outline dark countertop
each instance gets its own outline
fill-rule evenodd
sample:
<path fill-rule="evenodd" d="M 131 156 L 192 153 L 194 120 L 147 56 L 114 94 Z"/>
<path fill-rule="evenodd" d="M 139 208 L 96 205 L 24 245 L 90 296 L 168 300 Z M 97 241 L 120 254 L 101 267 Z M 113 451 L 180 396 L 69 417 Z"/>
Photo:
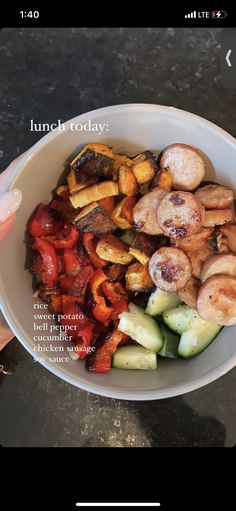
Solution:
<path fill-rule="evenodd" d="M 108 105 L 121 103 L 142 102 L 170 105 L 193 112 L 209 119 L 236 136 L 236 90 L 226 90 L 221 86 L 220 57 L 220 29 L 82 29 L 5 29 L 0 32 L 0 61 L 1 75 L 0 90 L 1 112 L 0 154 L 1 170 L 14 158 L 38 140 L 44 134 L 29 131 L 30 119 L 34 119 L 37 123 L 64 121 L 89 110 Z M 0 362 L 15 368 L 14 376 L 1 376 L 0 395 L 1 412 L 0 433 L 0 444 L 4 446 L 130 446 L 233 446 L 236 442 L 236 373 L 235 369 L 217 381 L 199 390 L 181 397 L 151 402 L 128 402 L 104 398 L 81 391 L 59 379 L 33 360 L 15 339 L 0 353 Z"/>

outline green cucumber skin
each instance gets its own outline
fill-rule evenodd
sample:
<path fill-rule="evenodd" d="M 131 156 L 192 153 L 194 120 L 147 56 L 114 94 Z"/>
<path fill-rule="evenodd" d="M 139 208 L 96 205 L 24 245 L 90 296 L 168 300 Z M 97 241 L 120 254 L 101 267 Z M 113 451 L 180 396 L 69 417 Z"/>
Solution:
<path fill-rule="evenodd" d="M 153 370 L 157 368 L 157 358 L 155 353 L 145 348 L 140 345 L 134 346 L 136 345 L 127 345 L 117 349 L 113 356 L 113 360 L 112 367 L 119 369 L 142 370 Z"/>
<path fill-rule="evenodd" d="M 180 336 L 178 335 L 173 331 L 167 327 L 164 322 L 161 325 L 161 332 L 163 336 L 163 345 L 161 349 L 158 353 L 158 355 L 163 356 L 161 357 L 176 359 L 180 358 L 178 352 L 178 348 L 180 340 Z"/>
<path fill-rule="evenodd" d="M 199 350 L 199 348 L 197 351 L 187 354 L 184 355 L 182 351 L 181 350 L 181 340 L 182 336 L 181 336 L 179 345 L 178 349 L 178 353 L 179 357 L 180 357 L 187 360 L 195 357 L 207 349 L 212 342 L 217 338 L 221 331 L 222 331 L 223 327 L 220 327 L 219 331 L 215 334 L 215 335 L 204 347 Z M 184 335 L 183 333 L 182 335 Z"/>

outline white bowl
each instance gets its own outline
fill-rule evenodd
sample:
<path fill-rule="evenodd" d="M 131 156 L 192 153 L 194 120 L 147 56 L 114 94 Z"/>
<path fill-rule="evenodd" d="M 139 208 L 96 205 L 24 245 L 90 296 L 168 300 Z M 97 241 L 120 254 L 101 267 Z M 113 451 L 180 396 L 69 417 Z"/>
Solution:
<path fill-rule="evenodd" d="M 102 108 L 79 116 L 67 122 L 65 131 L 50 132 L 31 148 L 16 167 L 16 176 L 11 186 L 19 188 L 23 195 L 23 202 L 12 231 L 7 239 L 1 244 L 0 255 L 0 276 L 1 308 L 14 333 L 23 345 L 34 357 L 40 355 L 34 351 L 33 336 L 39 334 L 33 328 L 33 304 L 38 301 L 32 297 L 31 275 L 24 268 L 26 250 L 24 235 L 26 223 L 35 206 L 41 201 L 48 201 L 63 170 L 66 160 L 77 149 L 90 142 L 98 142 L 112 145 L 117 150 L 133 155 L 145 149 L 149 149 L 157 153 L 167 145 L 177 142 L 193 145 L 201 150 L 205 158 L 207 169 L 207 177 L 236 189 L 236 142 L 234 138 L 218 127 L 204 119 L 190 113 L 170 107 L 147 104 L 129 104 Z M 191 360 L 160 360 L 158 370 L 149 372 L 112 370 L 107 374 L 94 374 L 86 370 L 84 362 L 73 361 L 62 363 L 51 362 L 45 355 L 44 366 L 62 379 L 80 388 L 98 394 L 115 398 L 135 400 L 150 400 L 176 396 L 199 388 L 220 377 L 236 365 L 236 327 L 226 327 L 217 338 L 202 354 Z M 100 136 L 92 131 L 70 131 L 71 122 L 83 124 L 90 119 L 94 123 L 105 123 L 109 127 Z"/>

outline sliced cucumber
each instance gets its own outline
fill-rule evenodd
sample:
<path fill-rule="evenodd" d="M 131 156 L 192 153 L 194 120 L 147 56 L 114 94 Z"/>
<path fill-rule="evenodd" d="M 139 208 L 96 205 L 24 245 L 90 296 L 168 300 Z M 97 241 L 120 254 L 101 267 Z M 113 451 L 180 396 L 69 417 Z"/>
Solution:
<path fill-rule="evenodd" d="M 178 353 L 181 357 L 188 358 L 192 357 L 202 352 L 215 338 L 218 335 L 222 328 L 221 326 L 205 321 L 205 326 L 202 326 L 190 328 L 182 334 L 178 348 Z"/>
<path fill-rule="evenodd" d="M 113 356 L 113 367 L 121 369 L 134 369 L 149 370 L 157 368 L 157 358 L 155 353 L 141 346 L 127 345 L 117 349 Z"/>
<path fill-rule="evenodd" d="M 176 292 L 170 292 L 164 291 L 158 288 L 156 288 L 156 290 L 150 295 L 147 306 L 145 312 L 151 316 L 155 316 L 164 312 L 165 311 L 177 306 L 177 305 L 181 303 L 181 301 L 179 297 Z"/>
<path fill-rule="evenodd" d="M 130 245 L 132 244 L 136 235 L 136 232 L 132 229 L 126 229 L 128 230 L 124 230 L 124 231 L 120 237 L 121 240 Z"/>
<path fill-rule="evenodd" d="M 145 314 L 144 309 L 130 302 L 129 307 L 129 312 L 124 312 L 119 315 L 120 320 L 118 329 L 128 335 L 134 340 L 146 348 L 156 353 L 160 350 L 163 344 L 163 341 L 160 329 L 155 320 L 149 316 Z"/>
<path fill-rule="evenodd" d="M 186 305 L 181 305 L 177 307 L 164 312 L 162 316 L 165 322 L 169 327 L 171 329 L 175 332 L 181 335 L 185 331 L 186 331 L 191 321 L 197 320 L 199 316 L 196 310 Z"/>
<path fill-rule="evenodd" d="M 164 322 L 161 326 L 161 331 L 163 338 L 164 343 L 161 349 L 158 353 L 158 355 L 168 358 L 179 358 L 178 349 L 180 338 L 176 333 L 169 329 L 165 323 Z"/>
<path fill-rule="evenodd" d="M 198 354 L 206 348 L 214 339 L 218 334 L 222 327 L 201 318 L 196 309 L 191 308 L 186 305 L 181 305 L 178 307 L 170 310 L 163 313 L 163 318 L 166 324 L 174 331 L 182 335 L 178 346 L 178 354 L 182 357 L 189 358 Z"/>

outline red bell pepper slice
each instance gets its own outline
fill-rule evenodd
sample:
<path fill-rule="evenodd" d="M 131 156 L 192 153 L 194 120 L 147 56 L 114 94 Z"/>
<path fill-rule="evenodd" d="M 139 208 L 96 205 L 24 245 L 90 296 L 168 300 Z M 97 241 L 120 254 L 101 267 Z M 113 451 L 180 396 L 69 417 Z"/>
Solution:
<path fill-rule="evenodd" d="M 91 343 L 93 339 L 94 335 L 93 330 L 94 332 L 95 325 L 89 322 L 85 328 L 80 330 L 78 335 L 74 338 L 73 337 L 73 341 L 75 344 L 75 350 L 77 354 L 78 354 L 80 359 L 83 359 L 89 354 L 90 350 Z"/>
<path fill-rule="evenodd" d="M 57 255 L 57 259 L 58 271 L 58 275 L 63 275 L 65 272 L 65 268 L 64 257 L 62 255 L 58 254 Z"/>
<path fill-rule="evenodd" d="M 62 225 L 62 221 L 58 215 L 57 211 L 42 203 L 37 207 L 37 208 L 33 216 L 28 225 L 28 232 L 34 237 L 38 237 L 42 236 L 53 235 L 61 229 Z"/>
<path fill-rule="evenodd" d="M 66 299 L 64 295 L 62 295 L 62 304 L 63 314 L 61 319 L 60 317 L 60 325 L 67 327 L 66 332 L 73 336 L 78 334 L 79 330 L 83 330 L 88 325 L 88 319 L 79 306 L 76 301 L 70 301 Z"/>
<path fill-rule="evenodd" d="M 52 297 L 50 304 L 49 302 L 49 307 L 52 312 L 55 313 L 62 313 L 62 297 L 63 296 L 60 295 Z"/>
<path fill-rule="evenodd" d="M 114 304 L 121 300 L 128 301 L 128 297 L 126 292 L 124 288 L 120 282 L 116 282 L 114 283 L 106 281 L 102 283 L 102 290 L 105 295 L 109 301 L 113 304 Z"/>
<path fill-rule="evenodd" d="M 115 323 L 113 330 L 104 341 L 97 351 L 94 356 L 92 355 L 90 360 L 91 360 L 90 364 L 88 365 L 88 369 L 96 372 L 105 373 L 109 371 L 111 367 L 112 361 L 112 357 L 118 346 L 121 342 L 123 343 L 128 340 L 128 336 L 122 332 L 119 331 Z"/>
<path fill-rule="evenodd" d="M 114 320 L 118 319 L 120 314 L 123 312 L 129 312 L 129 310 L 127 302 L 124 300 L 120 300 L 113 304 L 113 311 L 111 315 L 111 319 Z"/>
<path fill-rule="evenodd" d="M 95 268 L 102 268 L 108 265 L 108 261 L 103 260 L 97 255 L 96 250 L 97 242 L 93 233 L 87 232 L 83 234 L 83 244 L 88 255 L 91 261 Z"/>
<path fill-rule="evenodd" d="M 85 293 L 90 279 L 94 271 L 93 266 L 89 265 L 81 269 L 74 279 L 72 285 L 71 289 L 69 293 L 74 295 L 75 296 L 84 296 Z"/>
<path fill-rule="evenodd" d="M 50 242 L 55 248 L 60 249 L 64 249 L 62 248 L 68 249 L 72 248 L 75 245 L 79 238 L 79 232 L 77 227 L 76 226 L 65 223 L 60 231 L 59 231 L 55 234 L 56 235 L 43 237 L 46 241 Z"/>
<path fill-rule="evenodd" d="M 82 247 L 75 247 L 73 248 L 69 248 L 64 250 L 64 257 L 66 272 L 68 274 L 76 275 L 80 270 L 81 268 L 90 264 L 90 262 L 83 250 Z"/>
<path fill-rule="evenodd" d="M 92 311 L 93 315 L 96 320 L 103 322 L 108 325 L 109 319 L 112 313 L 113 309 L 107 306 L 101 290 L 101 284 L 108 278 L 104 273 L 99 267 L 93 274 L 90 280 L 90 286 L 94 301 L 95 305 Z"/>
<path fill-rule="evenodd" d="M 37 249 L 40 253 L 42 260 L 42 265 L 41 274 L 42 282 L 48 286 L 52 287 L 56 284 L 57 280 L 58 273 L 57 264 L 57 258 L 56 253 L 54 248 L 51 244 L 44 240 L 40 238 L 36 237 L 32 248 Z"/>
<path fill-rule="evenodd" d="M 65 274 L 61 276 L 58 279 L 60 289 L 65 293 L 69 293 L 70 289 L 71 290 L 75 277 L 72 275 Z"/>

